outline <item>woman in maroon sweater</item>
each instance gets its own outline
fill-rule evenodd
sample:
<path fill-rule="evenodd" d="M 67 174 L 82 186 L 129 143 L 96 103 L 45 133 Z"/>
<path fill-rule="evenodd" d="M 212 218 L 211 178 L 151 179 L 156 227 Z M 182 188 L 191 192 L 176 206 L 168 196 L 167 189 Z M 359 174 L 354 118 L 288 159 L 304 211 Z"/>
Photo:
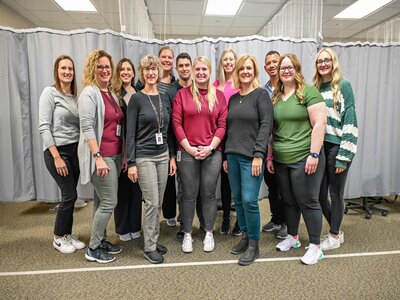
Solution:
<path fill-rule="evenodd" d="M 193 65 L 194 83 L 189 87 L 181 89 L 176 96 L 173 105 L 172 123 L 174 132 L 179 144 L 180 149 L 177 155 L 178 167 L 183 189 L 183 198 L 182 202 L 184 238 L 182 244 L 182 252 L 189 253 L 193 251 L 191 233 L 197 195 L 200 191 L 206 233 L 203 243 L 205 252 L 211 252 L 214 248 L 213 228 L 215 221 L 217 208 L 215 191 L 222 162 L 222 157 L 220 144 L 225 134 L 226 127 L 227 105 L 223 93 L 212 86 L 210 81 L 211 65 L 208 59 L 203 56 L 199 56 L 194 61 Z"/>

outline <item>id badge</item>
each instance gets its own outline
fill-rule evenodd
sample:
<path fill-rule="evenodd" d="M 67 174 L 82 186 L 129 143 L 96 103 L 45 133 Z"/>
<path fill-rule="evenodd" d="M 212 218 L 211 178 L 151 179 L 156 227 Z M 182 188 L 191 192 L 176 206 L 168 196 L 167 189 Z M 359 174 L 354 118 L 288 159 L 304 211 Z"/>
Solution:
<path fill-rule="evenodd" d="M 156 138 L 156 144 L 158 145 L 162 145 L 163 143 L 163 138 L 162 133 L 157 133 L 155 134 Z"/>
<path fill-rule="evenodd" d="M 181 160 L 181 150 L 178 150 L 177 153 L 177 162 L 180 162 Z"/>
<path fill-rule="evenodd" d="M 121 136 L 122 126 L 119 124 L 117 124 L 116 131 L 116 136 L 120 137 Z"/>

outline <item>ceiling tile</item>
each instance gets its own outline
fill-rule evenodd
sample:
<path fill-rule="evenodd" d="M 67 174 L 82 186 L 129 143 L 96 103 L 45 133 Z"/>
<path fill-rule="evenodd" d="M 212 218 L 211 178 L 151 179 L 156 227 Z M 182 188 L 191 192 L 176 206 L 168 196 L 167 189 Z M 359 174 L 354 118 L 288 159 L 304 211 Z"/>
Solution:
<path fill-rule="evenodd" d="M 264 17 L 265 20 L 268 20 L 270 18 L 277 8 L 276 4 L 260 4 L 248 3 L 244 3 L 242 7 L 239 12 L 240 17 L 241 16 L 246 16 L 253 17 L 251 16 L 258 17 Z"/>
<path fill-rule="evenodd" d="M 208 16 L 204 16 L 203 21 L 201 25 L 204 26 L 210 27 L 214 27 L 217 29 L 222 26 L 231 26 L 234 19 L 234 17 L 224 17 Z"/>
<path fill-rule="evenodd" d="M 54 23 L 58 22 L 63 23 L 74 23 L 74 21 L 63 11 L 32 11 L 33 15 L 34 14 L 43 21 L 47 23 Z"/>
<path fill-rule="evenodd" d="M 232 22 L 232 26 L 239 27 L 239 26 L 250 27 L 255 27 L 257 31 L 264 25 L 266 21 L 265 18 L 261 17 L 241 17 L 241 16 L 235 18 L 233 24 Z"/>
<path fill-rule="evenodd" d="M 96 12 L 92 13 L 91 13 L 70 12 L 67 13 L 72 20 L 78 23 L 91 24 L 89 23 L 100 24 L 106 22 L 105 18 L 100 14 Z"/>
<path fill-rule="evenodd" d="M 177 35 L 178 34 L 188 35 L 189 34 L 193 34 L 197 35 L 198 33 L 198 27 L 196 26 L 171 26 L 171 34 Z"/>
<path fill-rule="evenodd" d="M 25 8 L 25 9 L 33 11 L 33 10 L 50 11 L 58 11 L 61 9 L 60 8 L 54 1 L 50 0 L 13 0 L 16 2 Z"/>
<path fill-rule="evenodd" d="M 242 36 L 253 35 L 257 33 L 253 31 L 255 30 L 251 28 L 241 27 L 232 27 L 227 31 L 227 35 L 232 36 L 230 37 Z"/>
<path fill-rule="evenodd" d="M 191 1 L 176 1 L 172 0 L 174 1 L 169 1 L 171 10 L 170 13 L 173 14 L 177 13 L 181 14 L 192 15 L 200 15 L 203 13 L 203 9 L 205 9 L 204 5 L 204 1 L 199 1 L 195 2 Z M 161 6 L 164 7 L 164 5 Z"/>
<path fill-rule="evenodd" d="M 222 37 L 225 36 L 230 27 L 226 26 L 217 26 L 219 27 L 211 26 L 202 26 L 200 29 L 200 35 L 203 36 L 208 36 L 210 35 Z"/>
<path fill-rule="evenodd" d="M 94 5 L 99 12 L 110 13 L 118 13 L 119 15 L 119 7 L 118 0 L 91 0 Z"/>

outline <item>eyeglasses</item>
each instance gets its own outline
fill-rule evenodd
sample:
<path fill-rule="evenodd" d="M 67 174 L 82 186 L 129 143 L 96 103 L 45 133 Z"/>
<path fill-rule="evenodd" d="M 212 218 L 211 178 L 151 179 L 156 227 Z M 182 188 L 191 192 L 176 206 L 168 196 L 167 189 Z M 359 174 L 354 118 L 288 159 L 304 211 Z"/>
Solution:
<path fill-rule="evenodd" d="M 159 70 L 155 67 L 145 67 L 143 70 L 147 72 L 153 71 L 152 72 L 154 73 L 158 71 Z"/>
<path fill-rule="evenodd" d="M 98 65 L 96 66 L 97 70 L 102 71 L 104 70 L 109 71 L 111 68 L 111 66 L 107 65 Z"/>
<path fill-rule="evenodd" d="M 333 61 L 332 60 L 331 58 L 326 58 L 324 59 L 320 59 L 316 61 L 317 66 L 318 65 L 322 65 L 323 63 L 328 64 Z"/>
<path fill-rule="evenodd" d="M 287 72 L 292 72 L 294 70 L 294 66 L 292 65 L 293 66 L 280 67 L 280 72 L 285 73 L 283 72 L 289 71 Z"/>

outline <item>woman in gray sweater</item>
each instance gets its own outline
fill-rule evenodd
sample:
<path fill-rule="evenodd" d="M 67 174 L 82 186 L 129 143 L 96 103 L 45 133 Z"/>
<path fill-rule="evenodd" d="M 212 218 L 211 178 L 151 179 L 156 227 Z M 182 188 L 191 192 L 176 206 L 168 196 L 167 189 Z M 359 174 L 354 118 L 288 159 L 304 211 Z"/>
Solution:
<path fill-rule="evenodd" d="M 61 190 L 62 200 L 57 211 L 54 229 L 53 247 L 63 253 L 72 253 L 79 249 L 83 249 L 86 245 L 75 236 L 71 234 L 72 232 L 74 204 L 77 198 L 77 193 L 76 189 L 80 172 L 79 167 L 77 151 L 77 147 L 79 138 L 79 121 L 76 97 L 77 92 L 75 72 L 73 60 L 69 56 L 61 55 L 56 60 L 54 64 L 54 78 L 55 82 L 53 86 L 45 88 L 40 96 L 39 105 L 39 132 L 42 136 L 44 152 L 44 160 L 47 168 Z"/>

